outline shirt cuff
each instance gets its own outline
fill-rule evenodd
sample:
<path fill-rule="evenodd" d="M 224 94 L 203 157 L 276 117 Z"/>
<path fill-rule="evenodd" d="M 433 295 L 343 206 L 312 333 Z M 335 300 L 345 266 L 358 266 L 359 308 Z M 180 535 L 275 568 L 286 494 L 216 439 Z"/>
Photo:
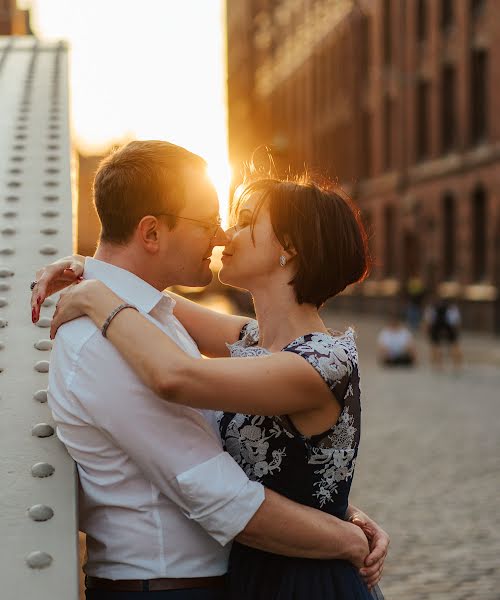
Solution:
<path fill-rule="evenodd" d="M 250 481 L 244 472 L 231 457 L 228 453 L 223 452 L 213 458 L 175 477 L 188 507 L 186 513 L 189 518 L 199 523 L 207 533 L 223 546 L 233 540 L 244 528 L 257 511 L 265 498 L 264 487 L 259 483 Z"/>

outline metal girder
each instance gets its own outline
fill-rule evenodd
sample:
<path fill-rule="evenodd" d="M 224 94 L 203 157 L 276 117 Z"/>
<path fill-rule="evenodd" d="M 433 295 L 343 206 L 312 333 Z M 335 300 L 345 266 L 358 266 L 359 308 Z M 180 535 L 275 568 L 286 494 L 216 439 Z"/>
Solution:
<path fill-rule="evenodd" d="M 50 411 L 46 403 L 47 374 L 50 364 L 49 326 L 55 300 L 45 301 L 39 326 L 32 325 L 30 318 L 29 284 L 37 268 L 55 257 L 71 253 L 74 223 L 72 206 L 73 192 L 68 106 L 68 60 L 66 44 L 41 42 L 33 37 L 0 37 L 0 575 L 2 600 L 32 599 L 76 599 L 78 595 L 78 564 L 75 467 L 65 449 L 56 437 Z"/>

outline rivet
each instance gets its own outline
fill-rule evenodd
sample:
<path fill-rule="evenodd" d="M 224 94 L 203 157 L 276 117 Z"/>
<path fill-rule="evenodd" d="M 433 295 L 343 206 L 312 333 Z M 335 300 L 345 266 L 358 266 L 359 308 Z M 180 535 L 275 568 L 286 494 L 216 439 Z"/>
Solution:
<path fill-rule="evenodd" d="M 6 298 L 2 297 L 0 297 L 0 308 L 2 308 L 8 305 L 8 302 Z"/>
<path fill-rule="evenodd" d="M 37 372 L 44 373 L 48 373 L 50 364 L 48 360 L 41 360 L 43 361 L 39 361 L 35 364 L 34 368 Z"/>
<path fill-rule="evenodd" d="M 43 478 L 51 476 L 55 472 L 55 468 L 51 464 L 44 462 L 40 462 L 33 465 L 31 469 L 32 476 L 39 478 Z"/>
<path fill-rule="evenodd" d="M 55 301 L 51 298 L 46 298 L 42 304 L 43 307 L 50 307 L 54 305 L 55 303 Z"/>
<path fill-rule="evenodd" d="M 4 212 L 3 215 L 6 218 L 13 218 L 18 216 L 18 213 L 15 211 L 10 210 Z"/>
<path fill-rule="evenodd" d="M 2 342 L 0 342 L 0 350 L 3 350 L 5 348 L 5 344 Z"/>
<path fill-rule="evenodd" d="M 16 229 L 12 227 L 6 227 L 2 229 L 1 232 L 4 235 L 12 235 L 16 233 Z"/>
<path fill-rule="evenodd" d="M 5 292 L 10 290 L 10 285 L 4 282 L 0 282 L 0 291 Z"/>
<path fill-rule="evenodd" d="M 43 197 L 44 200 L 48 202 L 54 202 L 59 200 L 59 196 L 53 195 L 47 195 Z"/>
<path fill-rule="evenodd" d="M 34 346 L 37 350 L 44 351 L 48 351 L 52 349 L 52 344 L 53 344 L 52 340 L 48 339 L 41 339 L 34 344 Z"/>
<path fill-rule="evenodd" d="M 42 216 L 51 218 L 59 216 L 59 211 L 50 209 L 48 209 L 41 212 Z"/>
<path fill-rule="evenodd" d="M 46 423 L 39 423 L 32 427 L 31 432 L 33 436 L 43 438 L 52 436 L 54 433 L 54 428 L 50 425 Z"/>
<path fill-rule="evenodd" d="M 39 231 L 43 234 L 46 235 L 54 235 L 58 233 L 58 229 L 56 228 L 46 227 L 48 228 L 43 228 Z"/>
<path fill-rule="evenodd" d="M 47 567 L 51 565 L 53 559 L 51 555 L 45 552 L 39 551 L 34 551 L 26 556 L 26 562 L 29 567 L 33 569 L 42 569 Z"/>
<path fill-rule="evenodd" d="M 36 504 L 28 509 L 28 514 L 30 518 L 34 521 L 46 521 L 50 520 L 53 516 L 54 512 L 52 508 L 46 505 L 40 504 Z"/>
<path fill-rule="evenodd" d="M 49 328 L 51 325 L 51 318 L 47 317 L 41 317 L 36 324 L 38 327 L 43 328 Z"/>
<path fill-rule="evenodd" d="M 47 401 L 47 390 L 41 389 L 43 390 L 40 390 L 36 391 L 33 397 L 35 400 L 41 403 L 46 403 Z"/>
<path fill-rule="evenodd" d="M 0 318 L 0 329 L 3 328 L 7 327 L 8 323 L 7 320 Z"/>
<path fill-rule="evenodd" d="M 15 250 L 13 248 L 9 247 L 5 248 L 0 249 L 0 255 L 5 255 L 5 256 L 14 254 Z"/>
<path fill-rule="evenodd" d="M 54 155 L 50 155 L 46 157 L 46 160 L 50 162 L 58 161 L 59 159 L 59 157 Z"/>
<path fill-rule="evenodd" d="M 12 203 L 17 202 L 20 200 L 19 196 L 16 196 L 10 195 L 6 197 L 6 201 Z"/>
<path fill-rule="evenodd" d="M 55 181 L 47 181 L 43 184 L 47 187 L 55 187 L 59 185 L 59 183 Z"/>
<path fill-rule="evenodd" d="M 14 272 L 11 270 L 7 268 L 0 268 L 0 278 L 4 278 L 11 277 L 14 275 Z"/>
<path fill-rule="evenodd" d="M 7 187 L 12 188 L 17 188 L 21 186 L 21 182 L 16 181 L 12 181 L 7 184 Z"/>
<path fill-rule="evenodd" d="M 52 255 L 57 254 L 58 250 L 55 247 L 47 245 L 40 248 L 40 254 L 45 255 Z"/>

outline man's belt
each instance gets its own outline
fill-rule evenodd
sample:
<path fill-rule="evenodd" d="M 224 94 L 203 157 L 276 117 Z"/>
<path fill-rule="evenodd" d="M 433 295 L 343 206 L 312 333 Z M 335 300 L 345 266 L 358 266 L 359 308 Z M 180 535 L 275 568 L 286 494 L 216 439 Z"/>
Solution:
<path fill-rule="evenodd" d="M 194 589 L 198 588 L 215 589 L 215 588 L 222 589 L 225 583 L 225 576 L 185 578 L 162 578 L 146 580 L 114 580 L 90 576 L 86 576 L 85 581 L 87 589 L 96 589 L 106 591 L 163 591 L 185 589 Z"/>

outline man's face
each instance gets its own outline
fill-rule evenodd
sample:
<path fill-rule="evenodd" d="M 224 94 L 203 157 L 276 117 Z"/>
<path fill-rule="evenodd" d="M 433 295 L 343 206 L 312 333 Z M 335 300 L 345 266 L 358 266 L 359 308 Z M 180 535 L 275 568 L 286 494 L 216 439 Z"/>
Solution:
<path fill-rule="evenodd" d="M 208 177 L 193 170 L 186 175 L 185 196 L 185 206 L 179 214 L 175 228 L 167 233 L 168 244 L 164 245 L 165 259 L 165 265 L 173 279 L 172 283 L 189 286 L 206 286 L 212 279 L 212 272 L 210 268 L 210 259 L 214 246 L 226 244 L 226 236 L 218 225 L 219 213 L 219 206 L 216 192 Z"/>

